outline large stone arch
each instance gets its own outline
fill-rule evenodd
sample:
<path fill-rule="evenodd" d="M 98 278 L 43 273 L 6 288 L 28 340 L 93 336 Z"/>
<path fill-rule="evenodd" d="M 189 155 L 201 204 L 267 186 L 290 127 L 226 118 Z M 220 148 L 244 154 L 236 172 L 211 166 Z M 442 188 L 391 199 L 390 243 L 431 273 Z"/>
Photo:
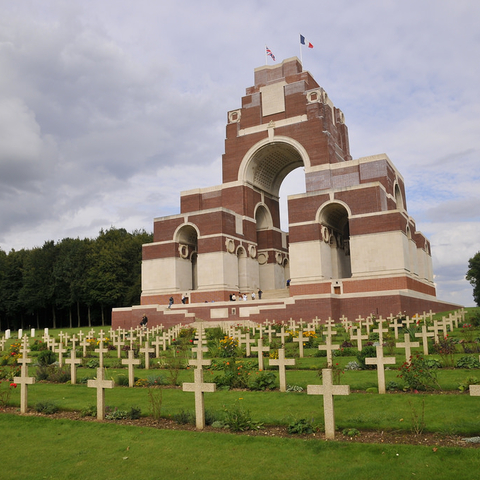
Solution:
<path fill-rule="evenodd" d="M 278 198 L 281 184 L 287 175 L 298 167 L 310 168 L 310 159 L 304 147 L 297 141 L 288 137 L 276 136 L 271 139 L 262 140 L 251 147 L 245 155 L 241 163 L 239 170 L 239 181 L 246 183 L 277 198 Z"/>

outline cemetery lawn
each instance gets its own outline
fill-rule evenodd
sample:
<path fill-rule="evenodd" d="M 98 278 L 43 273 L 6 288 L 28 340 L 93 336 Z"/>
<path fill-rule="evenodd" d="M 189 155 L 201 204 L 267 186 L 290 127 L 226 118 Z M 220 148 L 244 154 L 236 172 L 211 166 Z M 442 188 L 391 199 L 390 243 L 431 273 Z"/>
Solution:
<path fill-rule="evenodd" d="M 362 444 L 339 441 L 329 442 L 312 438 L 280 438 L 219 433 L 157 429 L 108 423 L 86 422 L 30 416 L 2 414 L 0 418 L 3 446 L 0 454 L 2 478 L 14 479 L 120 479 L 131 478 L 154 479 L 160 478 L 179 479 L 195 477 L 205 479 L 256 479 L 260 478 L 291 479 L 328 478 L 332 480 L 349 478 L 362 479 L 383 478 L 387 479 L 423 478 L 448 479 L 455 477 L 466 479 L 478 478 L 480 459 L 479 449 L 402 445 Z"/>

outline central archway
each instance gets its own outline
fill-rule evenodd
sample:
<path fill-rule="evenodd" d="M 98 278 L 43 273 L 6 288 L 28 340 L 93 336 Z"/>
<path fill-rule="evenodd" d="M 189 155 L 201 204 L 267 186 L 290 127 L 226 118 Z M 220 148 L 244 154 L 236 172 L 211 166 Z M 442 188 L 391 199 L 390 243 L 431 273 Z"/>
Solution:
<path fill-rule="evenodd" d="M 306 169 L 310 167 L 310 160 L 304 148 L 299 142 L 287 137 L 275 137 L 271 140 L 266 140 L 259 142 L 251 148 L 243 158 L 239 171 L 239 181 L 245 182 L 253 186 L 258 189 L 278 198 L 281 184 L 287 175 L 298 167 L 305 167 Z"/>

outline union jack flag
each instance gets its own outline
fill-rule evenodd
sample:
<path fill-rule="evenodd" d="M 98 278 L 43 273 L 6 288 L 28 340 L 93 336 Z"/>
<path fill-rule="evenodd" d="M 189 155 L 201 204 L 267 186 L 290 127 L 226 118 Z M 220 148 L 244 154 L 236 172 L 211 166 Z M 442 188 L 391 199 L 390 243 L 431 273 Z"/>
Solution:
<path fill-rule="evenodd" d="M 267 47 L 266 46 L 266 51 L 267 55 L 271 57 L 274 62 L 276 60 L 274 55 L 271 50 Z"/>

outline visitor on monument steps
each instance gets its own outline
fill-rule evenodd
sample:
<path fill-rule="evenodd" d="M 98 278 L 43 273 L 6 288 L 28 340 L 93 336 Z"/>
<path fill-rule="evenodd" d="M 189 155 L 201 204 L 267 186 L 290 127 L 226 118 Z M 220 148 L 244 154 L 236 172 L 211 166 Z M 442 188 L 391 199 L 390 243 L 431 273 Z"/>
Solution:
<path fill-rule="evenodd" d="M 232 301 L 236 301 L 236 295 L 234 293 L 230 296 L 230 300 Z"/>
<path fill-rule="evenodd" d="M 258 296 L 259 300 L 261 300 L 263 292 L 260 288 L 258 291 Z"/>
<path fill-rule="evenodd" d="M 251 295 L 252 300 L 255 300 L 256 296 L 255 292 L 252 292 Z"/>
<path fill-rule="evenodd" d="M 290 287 L 291 279 L 288 279 L 286 283 L 286 286 L 289 287 Z"/>
<path fill-rule="evenodd" d="M 142 327 L 146 327 L 147 323 L 148 323 L 148 319 L 146 315 L 147 314 L 143 314 L 143 316 L 140 322 L 140 326 Z"/>
<path fill-rule="evenodd" d="M 168 309 L 170 309 L 172 305 L 174 302 L 174 301 L 173 297 L 170 297 L 169 302 Z"/>

